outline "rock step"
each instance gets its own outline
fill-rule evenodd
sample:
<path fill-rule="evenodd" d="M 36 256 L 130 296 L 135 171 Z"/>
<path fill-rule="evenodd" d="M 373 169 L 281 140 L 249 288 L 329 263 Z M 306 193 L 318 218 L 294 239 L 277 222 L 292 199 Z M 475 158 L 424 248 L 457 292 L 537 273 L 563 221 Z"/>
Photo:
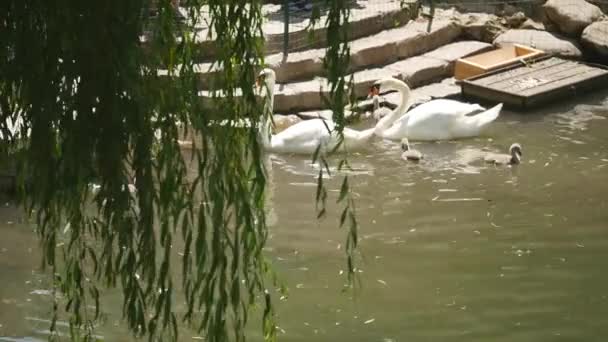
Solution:
<path fill-rule="evenodd" d="M 359 5 L 351 9 L 349 34 L 352 39 L 356 39 L 374 34 L 384 30 L 404 25 L 410 20 L 416 17 L 418 9 L 417 0 L 371 0 L 369 1 L 361 1 Z M 326 47 L 326 31 L 323 25 L 328 17 L 325 12 L 319 19 L 319 24 L 311 30 L 306 30 L 310 23 L 309 15 L 303 18 L 293 17 L 289 27 L 289 41 L 288 48 L 290 52 L 322 47 Z M 267 19 L 262 28 L 265 40 L 264 48 L 266 54 L 278 53 L 283 51 L 283 34 L 284 28 L 283 13 L 280 5 L 265 5 L 263 9 Z M 198 48 L 195 54 L 202 60 L 213 60 L 217 53 L 213 37 L 209 37 L 209 29 L 202 26 L 197 34 Z"/>
<path fill-rule="evenodd" d="M 435 99 L 448 98 L 456 98 L 460 96 L 461 92 L 460 84 L 458 85 L 455 78 L 451 77 L 438 82 L 412 89 L 411 98 L 412 104 L 410 108 L 412 108 Z M 396 108 L 400 102 L 400 95 L 394 92 L 381 96 L 380 101 L 380 106 L 392 109 Z M 315 111 L 308 111 L 296 113 L 298 116 L 306 119 L 317 118 L 332 119 L 332 110 L 317 110 Z M 371 98 L 358 102 L 355 111 L 360 112 L 371 112 L 373 105 Z M 287 115 L 291 117 L 294 115 Z"/>
<path fill-rule="evenodd" d="M 582 50 L 578 42 L 555 33 L 530 29 L 511 29 L 500 35 L 494 40 L 494 44 L 498 46 L 503 46 L 511 44 L 519 44 L 529 46 L 551 54 L 566 58 L 579 59 L 583 56 Z"/>
<path fill-rule="evenodd" d="M 373 83 L 379 79 L 387 77 L 395 77 L 405 81 L 413 88 L 428 84 L 436 80 L 452 76 L 454 63 L 457 59 L 488 50 L 492 48 L 491 44 L 475 41 L 462 41 L 446 45 L 419 56 L 412 57 L 386 65 L 381 68 L 368 69 L 353 73 L 355 95 L 360 98 L 367 96 L 369 88 Z M 325 78 L 318 77 L 308 81 L 282 84 L 275 85 L 275 95 L 274 112 L 279 113 L 291 113 L 301 111 L 307 111 L 319 109 L 324 109 L 323 97 L 329 95 L 328 84 Z M 202 103 L 207 106 L 211 105 L 211 94 L 207 91 L 200 91 Z"/>
<path fill-rule="evenodd" d="M 596 54 L 604 61 L 608 61 L 608 21 L 598 21 L 586 27 L 583 33 L 581 38 L 583 45 L 589 48 Z"/>
<path fill-rule="evenodd" d="M 350 42 L 351 55 L 350 72 L 361 70 L 376 66 L 380 66 L 424 53 L 455 41 L 462 33 L 461 27 L 452 21 L 446 20 L 434 23 L 431 32 L 427 33 L 427 22 L 412 21 L 402 27 L 386 30 L 370 36 L 354 40 Z M 324 72 L 323 59 L 325 55 L 325 49 L 315 49 L 289 54 L 287 60 L 283 62 L 283 53 L 269 55 L 265 61 L 268 67 L 274 69 L 277 75 L 277 82 L 284 83 L 311 79 L 317 76 L 323 76 Z M 209 63 L 197 64 L 197 70 L 199 74 L 199 89 L 211 89 L 212 81 L 222 67 Z"/>

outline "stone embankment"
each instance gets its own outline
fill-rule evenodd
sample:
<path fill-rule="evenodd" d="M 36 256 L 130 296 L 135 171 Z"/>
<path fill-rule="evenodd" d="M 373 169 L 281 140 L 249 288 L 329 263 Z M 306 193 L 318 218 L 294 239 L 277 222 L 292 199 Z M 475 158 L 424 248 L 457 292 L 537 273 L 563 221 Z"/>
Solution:
<path fill-rule="evenodd" d="M 414 89 L 415 103 L 421 103 L 435 98 L 457 96 L 460 90 L 452 77 L 454 64 L 457 59 L 488 50 L 496 46 L 515 43 L 531 46 L 566 58 L 600 60 L 608 64 L 608 20 L 604 11 L 591 0 L 557 0 L 539 1 L 539 5 L 532 12 L 509 5 L 497 7 L 493 13 L 481 12 L 461 12 L 454 8 L 441 7 L 436 10 L 430 31 L 427 32 L 428 20 L 416 17 L 416 1 L 407 1 L 402 8 L 399 0 L 359 1 L 352 19 L 351 63 L 349 68 L 354 81 L 354 92 L 359 97 L 364 97 L 373 82 L 383 77 L 395 77 L 405 81 Z M 274 115 L 279 127 L 286 127 L 302 119 L 321 116 L 328 117 L 332 114 L 324 109 L 323 95 L 329 93 L 322 62 L 326 42 L 320 37 L 324 35 L 323 28 L 317 28 L 313 35 L 316 39 L 304 44 L 302 28 L 294 26 L 290 35 L 290 52 L 286 59 L 280 51 L 277 39 L 281 37 L 278 19 L 270 19 L 265 28 L 267 32 L 266 64 L 277 72 L 277 85 L 275 89 L 275 112 L 286 115 Z M 203 104 L 210 104 L 210 85 L 214 74 L 222 68 L 203 61 L 198 67 L 200 96 Z M 395 106 L 396 96 L 386 96 L 387 105 Z M 308 22 L 304 21 L 295 25 L 305 26 Z M 206 40 L 202 44 L 213 44 Z M 277 5 L 271 5 L 277 12 Z"/>
<path fill-rule="evenodd" d="M 605 61 L 608 65 L 608 19 L 602 9 L 592 3 L 594 1 L 576 0 L 548 0 L 541 8 L 536 18 L 529 18 L 520 27 L 511 29 L 496 37 L 494 44 L 499 45 L 507 43 L 518 43 L 531 46 L 567 58 L 589 58 L 594 60 Z"/>

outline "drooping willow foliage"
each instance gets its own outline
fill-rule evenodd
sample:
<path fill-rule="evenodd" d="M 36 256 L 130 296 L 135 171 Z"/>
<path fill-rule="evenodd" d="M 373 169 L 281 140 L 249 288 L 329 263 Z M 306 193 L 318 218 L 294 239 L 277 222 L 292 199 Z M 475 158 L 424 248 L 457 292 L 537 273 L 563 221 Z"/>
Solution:
<path fill-rule="evenodd" d="M 342 157 L 338 163 L 337 171 L 347 171 L 351 169 L 348 160 L 348 147 L 344 142 L 342 131 L 346 124 L 344 109 L 348 103 L 353 104 L 356 100 L 354 92 L 354 81 L 352 77 L 347 76 L 350 62 L 349 29 L 350 7 L 351 0 L 327 0 L 322 4 L 317 0 L 316 9 L 323 5 L 328 7 L 326 25 L 328 46 L 324 60 L 324 64 L 330 89 L 329 96 L 324 99 L 325 106 L 332 110 L 332 119 L 335 124 L 336 135 L 338 134 L 340 143 L 334 148 L 334 152 L 341 152 Z M 353 285 L 353 276 L 355 272 L 354 252 L 357 246 L 358 237 L 357 232 L 358 225 L 355 214 L 355 204 L 351 194 L 348 175 L 344 175 L 339 194 L 338 201 L 344 204 L 340 217 L 339 226 L 348 228 L 345 249 L 347 254 L 348 286 Z M 313 160 L 318 160 L 322 166 L 319 170 L 316 198 L 319 218 L 326 214 L 325 204 L 327 197 L 327 192 L 322 180 L 324 172 L 330 173 L 328 162 L 324 155 L 319 155 L 320 148 L 313 156 Z M 314 26 L 319 20 L 319 14 L 317 10 L 312 21 Z"/>
<path fill-rule="evenodd" d="M 164 341 L 177 339 L 180 320 L 193 327 L 210 341 L 244 341 L 249 310 L 256 301 L 262 303 L 264 338 L 275 340 L 272 288 L 267 276 L 269 268 L 261 252 L 266 242 L 265 200 L 266 172 L 256 127 L 266 114 L 252 84 L 263 63 L 261 0 L 182 0 L 193 18 L 207 18 L 220 70 L 213 81 L 212 109 L 200 105 L 196 67 L 198 51 L 197 21 L 178 26 L 170 0 L 129 0 L 86 1 L 76 0 L 4 0 L 0 5 L 0 129 L 5 144 L 20 151 L 18 160 L 19 188 L 26 209 L 36 221 L 46 265 L 53 272 L 54 296 L 52 338 L 59 338 L 56 321 L 61 314 L 68 314 L 72 340 L 94 340 L 94 327 L 101 314 L 100 295 L 104 288 L 119 288 L 123 296 L 122 310 L 127 326 L 135 336 Z M 328 1 L 328 43 L 326 66 L 333 93 L 328 99 L 340 135 L 343 127 L 344 88 L 348 51 L 346 31 L 349 12 L 346 0 Z M 349 222 L 349 267 L 352 271 L 352 251 L 357 242 L 353 205 L 346 177 L 340 197 L 346 204 L 340 225 Z M 248 118 L 253 124 L 249 129 L 236 129 L 212 124 L 218 119 L 238 120 Z M 199 142 L 191 152 L 183 153 L 178 142 L 187 129 Z M 321 176 L 317 200 L 324 202 L 326 195 Z M 9 129 L 9 122 L 22 122 L 17 131 Z M 183 300 L 187 307 L 182 313 L 175 310 Z M 149 14 L 151 6 L 159 10 L 154 19 Z M 344 156 L 339 168 L 348 166 Z"/>

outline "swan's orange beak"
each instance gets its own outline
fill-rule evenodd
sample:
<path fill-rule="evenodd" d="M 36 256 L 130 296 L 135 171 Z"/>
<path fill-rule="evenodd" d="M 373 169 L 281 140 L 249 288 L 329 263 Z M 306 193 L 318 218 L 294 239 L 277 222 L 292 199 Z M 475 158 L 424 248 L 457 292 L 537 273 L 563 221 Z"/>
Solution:
<path fill-rule="evenodd" d="M 263 78 L 264 78 L 263 76 L 259 76 L 257 77 L 256 78 L 256 86 L 260 88 L 262 87 L 264 82 Z"/>

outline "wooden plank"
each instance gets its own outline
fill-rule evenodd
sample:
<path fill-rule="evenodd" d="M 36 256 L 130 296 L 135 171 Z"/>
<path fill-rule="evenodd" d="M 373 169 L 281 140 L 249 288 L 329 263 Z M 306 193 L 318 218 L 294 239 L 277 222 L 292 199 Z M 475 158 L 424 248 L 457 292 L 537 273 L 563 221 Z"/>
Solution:
<path fill-rule="evenodd" d="M 491 85 L 489 87 L 502 90 L 507 91 L 514 85 L 512 84 L 517 84 L 526 79 L 537 79 L 547 81 L 553 80 L 553 76 L 563 72 L 567 72 L 574 69 L 578 69 L 578 65 L 573 65 L 568 63 L 564 63 L 548 68 L 544 68 L 541 70 L 536 70 L 514 77 L 508 79 L 502 80 Z M 528 68 L 526 67 L 522 67 L 523 69 Z"/>
<path fill-rule="evenodd" d="M 553 63 L 546 63 L 542 65 L 522 66 L 519 68 L 512 71 L 514 72 L 505 73 L 502 78 L 498 79 L 494 82 L 492 84 L 488 84 L 488 86 L 496 87 L 500 87 L 500 83 L 509 81 L 514 79 L 518 79 L 531 74 L 540 73 L 546 72 L 548 70 L 552 70 L 556 68 L 561 69 L 565 69 L 569 67 L 568 61 L 564 61 L 560 63 L 551 62 Z"/>
<path fill-rule="evenodd" d="M 493 84 L 499 82 L 521 76 L 531 72 L 535 72 L 541 70 L 552 67 L 561 64 L 569 62 L 555 58 L 551 58 L 546 60 L 535 63 L 530 66 L 521 66 L 508 71 L 503 72 L 494 74 L 489 76 L 478 79 L 471 81 L 479 84 L 488 86 Z"/>
<path fill-rule="evenodd" d="M 534 64 L 526 66 L 522 65 L 511 68 L 505 68 L 495 72 L 466 80 L 461 83 L 462 92 L 465 97 L 471 97 L 487 101 L 502 102 L 509 107 L 527 108 L 558 99 L 570 97 L 583 92 L 590 91 L 608 85 L 608 68 L 601 66 L 597 66 L 574 61 L 564 60 L 560 58 L 552 57 L 546 59 L 538 60 Z"/>
<path fill-rule="evenodd" d="M 522 92 L 522 95 L 528 96 L 532 96 L 553 90 L 562 87 L 576 87 L 576 85 L 582 82 L 592 79 L 596 77 L 605 75 L 608 76 L 608 72 L 604 70 L 598 69 L 590 69 L 584 73 L 575 74 L 569 77 L 561 79 L 556 80 L 553 82 L 547 83 L 540 86 L 528 89 Z"/>
<path fill-rule="evenodd" d="M 565 69 L 552 70 L 552 73 L 538 74 L 539 75 L 533 74 L 529 76 L 517 79 L 512 81 L 512 84 L 498 88 L 500 90 L 507 92 L 516 92 L 520 93 L 528 90 L 532 88 L 538 87 L 555 82 L 562 81 L 577 75 L 585 73 L 592 69 L 576 66 Z"/>
<path fill-rule="evenodd" d="M 521 92 L 532 95 L 543 91 L 543 89 L 550 89 L 555 86 L 565 85 L 570 86 L 574 85 L 578 82 L 583 81 L 588 78 L 593 77 L 593 73 L 600 74 L 603 72 L 592 69 L 573 69 L 571 70 L 567 70 L 553 76 L 551 80 L 544 82 L 533 87 L 526 88 L 521 90 Z"/>
<path fill-rule="evenodd" d="M 596 90 L 602 86 L 605 86 L 608 82 L 608 73 L 596 76 L 580 82 L 575 86 L 566 86 L 556 87 L 550 90 L 546 90 L 531 97 L 527 98 L 524 108 L 534 107 L 558 99 L 564 99 L 584 93 Z"/>
<path fill-rule="evenodd" d="M 517 95 L 496 91 L 473 84 L 466 84 L 462 83 L 462 93 L 465 98 L 478 100 L 479 101 L 484 102 L 503 103 L 507 106 L 511 106 L 518 107 L 522 106 L 526 99 Z"/>

